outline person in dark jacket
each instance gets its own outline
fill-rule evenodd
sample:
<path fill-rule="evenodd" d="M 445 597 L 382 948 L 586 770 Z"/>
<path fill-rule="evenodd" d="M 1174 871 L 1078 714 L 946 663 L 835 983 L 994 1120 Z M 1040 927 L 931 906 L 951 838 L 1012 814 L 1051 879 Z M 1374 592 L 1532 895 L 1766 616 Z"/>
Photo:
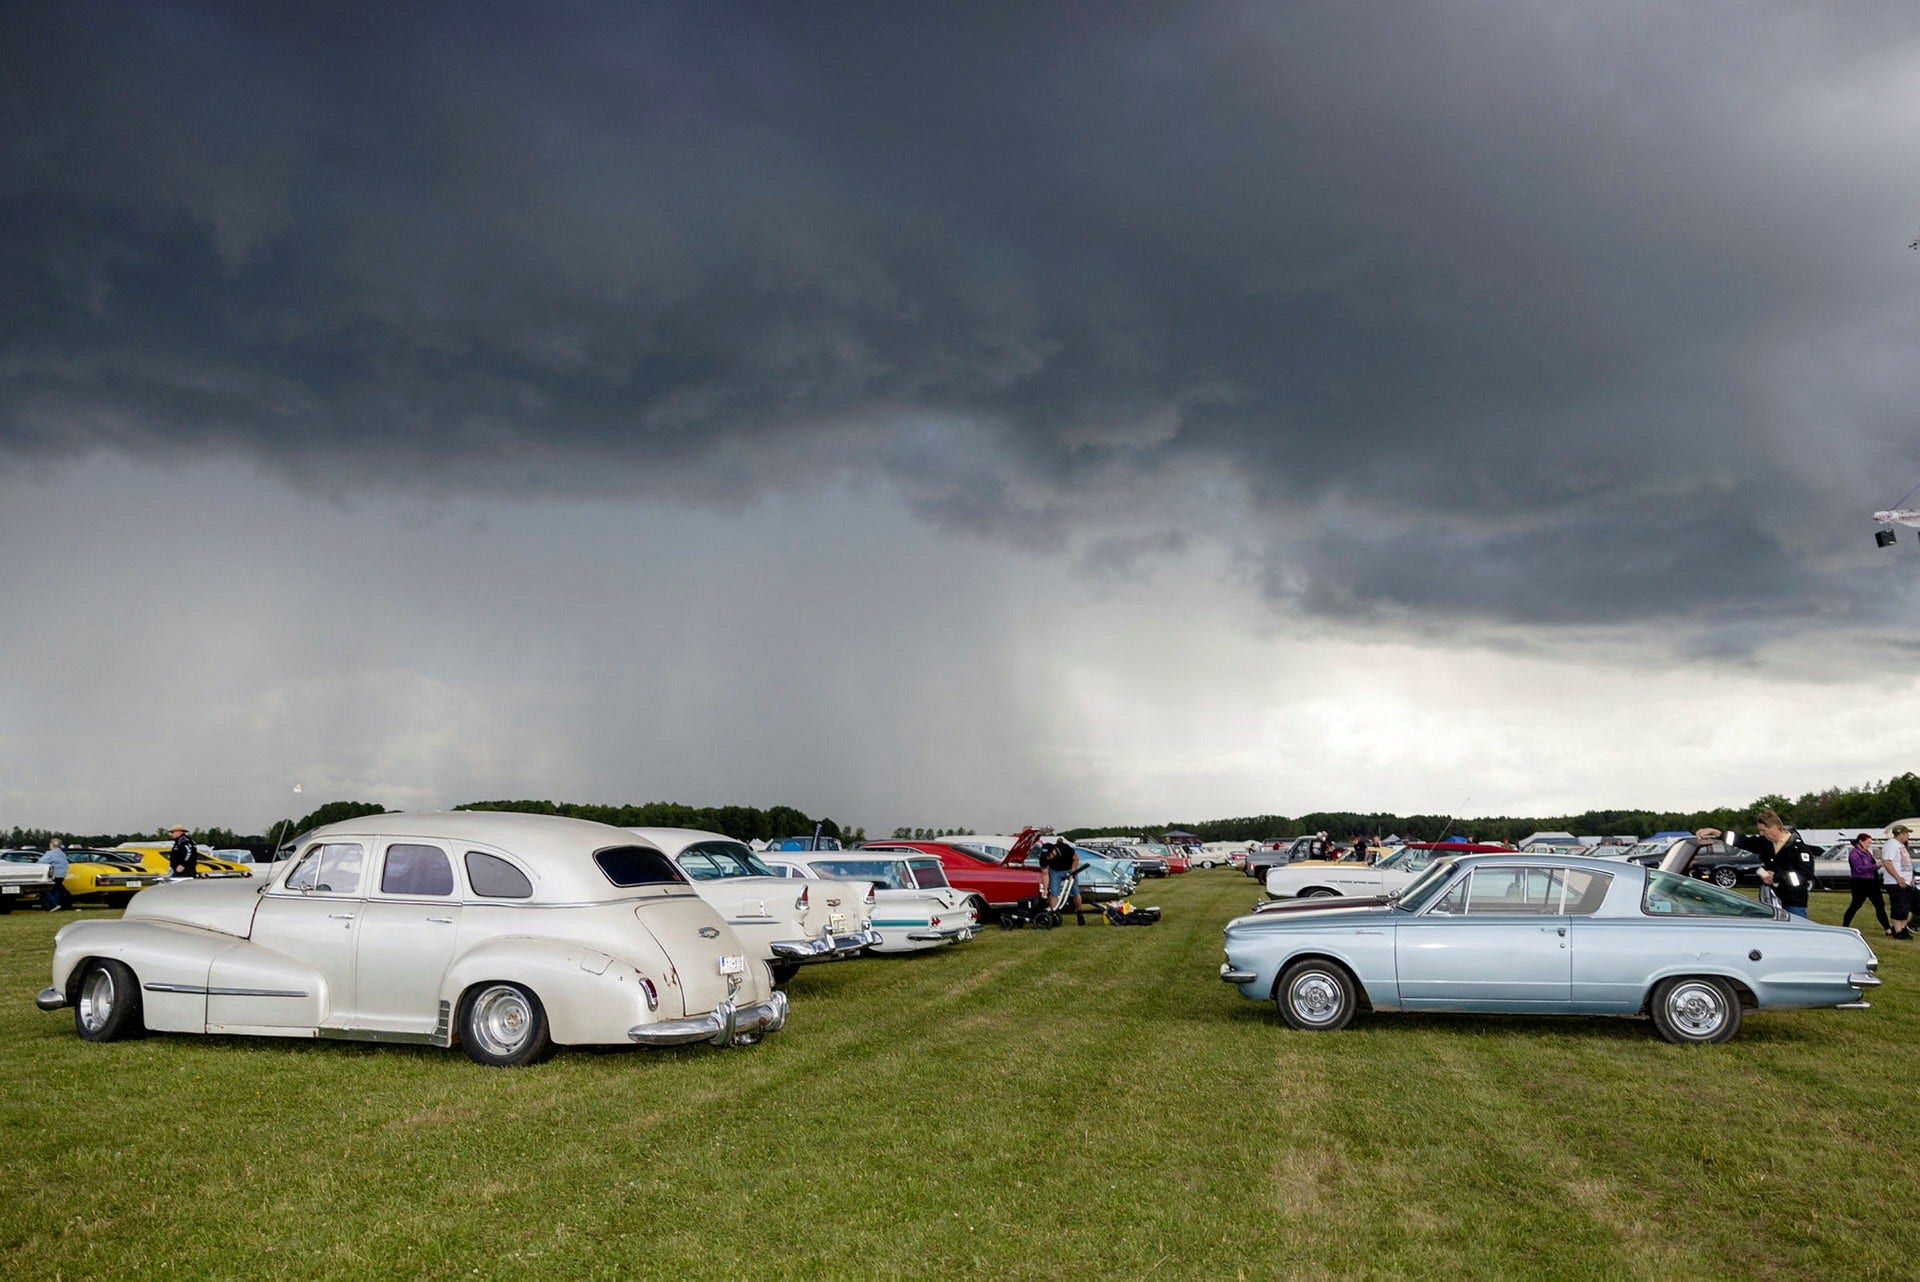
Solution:
<path fill-rule="evenodd" d="M 1755 832 L 1747 834 L 1723 833 L 1716 829 L 1702 828 L 1695 835 L 1706 839 L 1723 838 L 1727 844 L 1760 856 L 1760 880 L 1772 890 L 1779 903 L 1790 915 L 1808 918 L 1808 896 L 1814 880 L 1814 850 L 1787 828 L 1776 811 L 1769 809 L 1757 812 L 1754 818 Z"/>
<path fill-rule="evenodd" d="M 1851 900 L 1843 919 L 1843 926 L 1850 927 L 1854 916 L 1863 905 L 1870 901 L 1884 934 L 1892 934 L 1887 914 L 1881 883 L 1879 862 L 1869 834 L 1862 832 L 1854 838 L 1848 851 Z"/>
<path fill-rule="evenodd" d="M 198 849 L 183 825 L 174 825 L 168 830 L 173 842 L 169 855 L 172 876 L 179 878 L 192 877 L 197 874 L 199 857 Z"/>

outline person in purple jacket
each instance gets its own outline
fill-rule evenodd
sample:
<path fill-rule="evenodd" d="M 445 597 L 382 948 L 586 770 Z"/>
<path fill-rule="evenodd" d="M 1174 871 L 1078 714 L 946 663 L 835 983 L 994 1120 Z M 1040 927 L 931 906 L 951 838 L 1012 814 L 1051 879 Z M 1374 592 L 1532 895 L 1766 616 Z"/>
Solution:
<path fill-rule="evenodd" d="M 1843 926 L 1850 927 L 1854 917 L 1863 904 L 1870 902 L 1883 932 L 1891 934 L 1882 890 L 1879 865 L 1870 834 L 1861 832 L 1853 840 L 1848 851 L 1851 902 L 1843 917 Z"/>

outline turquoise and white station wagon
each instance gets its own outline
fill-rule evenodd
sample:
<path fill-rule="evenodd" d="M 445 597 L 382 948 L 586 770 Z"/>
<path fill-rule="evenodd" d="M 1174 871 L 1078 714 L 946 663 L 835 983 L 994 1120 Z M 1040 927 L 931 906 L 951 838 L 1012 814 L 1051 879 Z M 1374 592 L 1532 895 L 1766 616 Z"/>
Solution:
<path fill-rule="evenodd" d="M 1744 1009 L 1824 1008 L 1863 1009 L 1862 991 L 1878 985 L 1876 956 L 1856 930 L 1813 924 L 1734 892 L 1673 872 L 1599 858 L 1512 854 L 1441 859 L 1389 900 L 1321 908 L 1304 902 L 1235 919 L 1227 925 L 1221 978 L 1252 999 L 1275 1002 L 1282 1021 L 1299 1030 L 1332 1030 L 1346 1026 L 1358 1010 L 1646 1016 L 1670 1042 L 1722 1042 L 1737 1033 Z"/>

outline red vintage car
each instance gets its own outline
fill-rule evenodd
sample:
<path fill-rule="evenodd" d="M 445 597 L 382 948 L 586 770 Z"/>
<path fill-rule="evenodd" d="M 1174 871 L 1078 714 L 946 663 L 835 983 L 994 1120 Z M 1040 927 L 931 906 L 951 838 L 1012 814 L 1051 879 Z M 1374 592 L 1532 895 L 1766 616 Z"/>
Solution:
<path fill-rule="evenodd" d="M 953 887 L 978 897 L 986 907 L 995 908 L 1012 905 L 1023 899 L 1041 895 L 1044 879 L 1036 872 L 1006 866 L 981 855 L 975 855 L 938 841 L 886 840 L 864 843 L 862 850 L 910 851 L 932 855 L 940 859 L 948 880 Z"/>

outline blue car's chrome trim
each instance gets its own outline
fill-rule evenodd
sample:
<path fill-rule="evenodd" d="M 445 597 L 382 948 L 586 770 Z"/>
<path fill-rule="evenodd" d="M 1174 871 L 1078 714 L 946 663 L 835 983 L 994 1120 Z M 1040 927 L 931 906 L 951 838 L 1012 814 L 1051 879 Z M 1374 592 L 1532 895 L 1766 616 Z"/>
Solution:
<path fill-rule="evenodd" d="M 1237 985 L 1253 982 L 1257 977 L 1256 972 L 1233 970 L 1230 963 L 1222 963 L 1219 974 L 1222 981 Z"/>
<path fill-rule="evenodd" d="M 1848 982 L 1853 986 L 1859 988 L 1879 986 L 1883 981 L 1875 975 L 1868 973 L 1853 973 L 1848 976 Z"/>

